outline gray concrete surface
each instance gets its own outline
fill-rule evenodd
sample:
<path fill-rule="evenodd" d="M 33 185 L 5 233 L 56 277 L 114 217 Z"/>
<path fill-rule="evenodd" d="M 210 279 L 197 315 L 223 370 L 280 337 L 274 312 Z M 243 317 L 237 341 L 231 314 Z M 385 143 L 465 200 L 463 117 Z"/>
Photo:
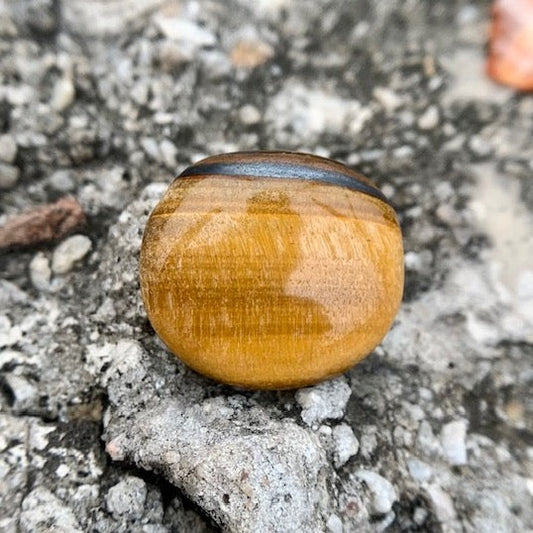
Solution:
<path fill-rule="evenodd" d="M 0 9 L 0 226 L 10 215 L 69 194 L 78 198 L 88 216 L 88 225 L 75 236 L 50 246 L 0 251 L 0 531 L 279 532 L 524 532 L 533 529 L 533 368 L 533 96 L 518 95 L 485 79 L 483 65 L 489 7 L 488 1 L 257 0 L 199 1 L 129 0 L 1 0 Z M 404 304 L 388 337 L 369 358 L 342 377 L 309 389 L 285 392 L 250 392 L 219 385 L 193 373 L 167 353 L 148 323 L 138 295 L 137 260 L 144 221 L 174 175 L 199 157 L 223 151 L 276 148 L 308 151 L 343 161 L 376 180 L 397 206 L 405 236 L 406 282 Z"/>

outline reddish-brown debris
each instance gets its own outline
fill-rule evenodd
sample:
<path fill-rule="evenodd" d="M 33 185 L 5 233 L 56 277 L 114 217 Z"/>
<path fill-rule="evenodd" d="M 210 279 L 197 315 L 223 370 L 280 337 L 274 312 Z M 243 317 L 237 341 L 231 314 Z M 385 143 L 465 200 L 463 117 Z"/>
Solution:
<path fill-rule="evenodd" d="M 19 246 L 30 246 L 46 242 L 56 241 L 61 239 L 78 228 L 84 225 L 86 221 L 85 215 L 81 206 L 75 198 L 65 197 L 54 203 L 41 206 L 10 218 L 4 226 L 0 227 L 0 248 Z"/>
<path fill-rule="evenodd" d="M 489 53 L 487 64 L 487 74 L 496 81 L 522 91 L 533 91 L 533 0 L 495 0 L 492 9 L 492 20 L 490 32 Z"/>

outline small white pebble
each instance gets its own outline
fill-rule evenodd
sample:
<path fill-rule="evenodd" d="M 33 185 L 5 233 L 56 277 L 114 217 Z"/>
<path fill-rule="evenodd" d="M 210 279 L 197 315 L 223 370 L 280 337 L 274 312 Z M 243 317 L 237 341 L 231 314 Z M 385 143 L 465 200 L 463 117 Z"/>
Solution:
<path fill-rule="evenodd" d="M 399 159 L 408 159 L 412 157 L 414 153 L 414 151 L 412 147 L 405 145 L 394 149 L 392 154 L 394 158 Z"/>
<path fill-rule="evenodd" d="M 395 193 L 395 189 L 392 185 L 387 183 L 381 187 L 383 193 L 388 199 L 392 199 L 393 198 Z"/>
<path fill-rule="evenodd" d="M 132 87 L 130 94 L 131 98 L 139 105 L 145 105 L 148 100 L 149 91 L 149 87 L 147 83 L 139 82 Z"/>
<path fill-rule="evenodd" d="M 159 147 L 160 152 L 162 161 L 167 167 L 174 170 L 177 164 L 176 159 L 178 151 L 174 143 L 173 143 L 168 139 L 163 139 L 160 144 Z"/>
<path fill-rule="evenodd" d="M 50 185 L 56 190 L 62 192 L 67 192 L 71 191 L 75 188 L 75 184 L 68 170 L 58 170 L 49 177 Z"/>
<path fill-rule="evenodd" d="M 10 134 L 5 134 L 0 136 L 0 160 L 7 163 L 13 163 L 16 157 L 17 151 L 17 145 L 15 140 Z"/>
<path fill-rule="evenodd" d="M 388 88 L 384 87 L 376 87 L 373 92 L 373 96 L 384 109 L 388 112 L 394 111 L 398 107 L 402 104 L 401 98 L 392 90 Z"/>
<path fill-rule="evenodd" d="M 456 210 L 450 205 L 446 203 L 442 203 L 436 210 L 435 213 L 438 219 L 442 222 L 449 225 L 455 225 L 460 222 L 460 218 Z"/>
<path fill-rule="evenodd" d="M 416 524 L 421 525 L 426 521 L 428 516 L 428 512 L 423 508 L 421 507 L 417 507 L 414 511 L 413 516 L 413 520 Z"/>
<path fill-rule="evenodd" d="M 386 479 L 380 475 L 372 471 L 361 469 L 356 472 L 355 475 L 364 482 L 372 494 L 373 513 L 378 514 L 387 514 L 392 508 L 393 503 L 397 500 L 397 496 L 394 486 Z"/>
<path fill-rule="evenodd" d="M 75 98 L 75 88 L 72 79 L 66 76 L 58 80 L 55 85 L 52 94 L 50 104 L 53 110 L 57 112 L 61 112 L 71 106 Z"/>
<path fill-rule="evenodd" d="M 426 491 L 429 496 L 438 519 L 442 522 L 449 522 L 456 519 L 456 513 L 452 499 L 448 493 L 444 491 L 441 487 L 435 484 L 432 484 L 427 487 Z"/>
<path fill-rule="evenodd" d="M 16 375 L 17 374 L 5 373 L 3 379 L 9 389 L 10 389 L 16 403 L 21 406 L 30 405 L 34 402 L 38 394 L 38 389 L 27 379 L 25 377 Z"/>
<path fill-rule="evenodd" d="M 138 519 L 143 515 L 145 502 L 147 495 L 147 490 L 146 483 L 140 478 L 133 476 L 127 476 L 127 477 L 109 489 L 106 498 L 106 503 L 108 511 L 116 518 L 124 516 L 130 519 Z"/>
<path fill-rule="evenodd" d="M 440 438 L 441 444 L 445 455 L 450 465 L 456 466 L 465 465 L 467 462 L 467 453 L 465 439 L 466 439 L 467 425 L 467 421 L 463 419 L 445 424 L 441 431 Z"/>
<path fill-rule="evenodd" d="M 329 533 L 343 533 L 344 530 L 343 525 L 341 518 L 337 515 L 335 514 L 331 514 L 328 519 L 326 525 L 327 529 Z"/>
<path fill-rule="evenodd" d="M 0 348 L 11 346 L 13 346 L 20 341 L 22 337 L 22 333 L 21 329 L 19 325 L 12 325 L 10 319 L 5 315 L 0 315 Z"/>
<path fill-rule="evenodd" d="M 145 137 L 141 139 L 140 143 L 144 151 L 148 155 L 153 159 L 157 161 L 160 157 L 160 149 L 158 144 L 154 138 L 150 137 Z"/>
<path fill-rule="evenodd" d="M 261 114 L 259 110 L 254 106 L 250 104 L 245 104 L 239 111 L 239 119 L 243 125 L 253 125 L 259 123 L 261 119 Z"/>
<path fill-rule="evenodd" d="M 0 162 L 0 189 L 9 189 L 15 186 L 19 178 L 20 174 L 19 168 L 13 165 Z"/>
<path fill-rule="evenodd" d="M 84 258 L 91 249 L 92 244 L 89 238 L 83 235 L 73 235 L 60 243 L 54 251 L 52 259 L 52 271 L 57 274 L 64 274 L 70 271 L 74 267 L 75 263 Z"/>
<path fill-rule="evenodd" d="M 334 454 L 333 454 L 335 466 L 338 468 L 347 463 L 350 458 L 358 453 L 359 447 L 359 442 L 354 433 L 351 427 L 346 424 L 339 424 L 333 428 Z"/>
<path fill-rule="evenodd" d="M 332 429 L 330 426 L 326 425 L 321 425 L 318 430 L 319 433 L 323 435 L 328 436 L 332 435 L 333 430 Z"/>
<path fill-rule="evenodd" d="M 426 463 L 416 458 L 410 458 L 408 461 L 408 469 L 410 474 L 413 479 L 421 483 L 422 483 L 430 479 L 433 474 L 431 467 Z"/>
<path fill-rule="evenodd" d="M 70 469 L 67 465 L 63 464 L 60 464 L 56 470 L 56 476 L 60 478 L 64 478 L 70 474 Z"/>
<path fill-rule="evenodd" d="M 474 135 L 468 140 L 468 145 L 472 152 L 477 156 L 482 157 L 490 155 L 493 149 L 490 143 L 482 137 L 478 135 Z"/>
<path fill-rule="evenodd" d="M 308 425 L 312 426 L 328 419 L 340 419 L 344 415 L 344 411 L 351 395 L 351 390 L 344 377 L 341 377 L 323 382 L 315 386 L 301 389 L 296 392 L 295 399 L 302 408 L 301 416 L 303 421 Z"/>
<path fill-rule="evenodd" d="M 29 267 L 30 278 L 35 288 L 40 291 L 46 291 L 50 289 L 51 271 L 49 260 L 43 252 L 38 252 L 31 261 Z"/>
<path fill-rule="evenodd" d="M 438 125 L 439 119 L 439 114 L 438 110 L 436 106 L 429 106 L 425 111 L 419 118 L 417 123 L 419 128 L 423 130 L 429 130 L 433 129 Z"/>

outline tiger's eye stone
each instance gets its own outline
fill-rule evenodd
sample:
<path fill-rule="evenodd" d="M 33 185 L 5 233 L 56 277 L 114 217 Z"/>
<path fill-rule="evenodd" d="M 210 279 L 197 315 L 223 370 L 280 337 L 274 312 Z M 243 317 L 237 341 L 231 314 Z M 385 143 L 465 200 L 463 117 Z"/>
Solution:
<path fill-rule="evenodd" d="M 337 162 L 311 155 L 280 152 L 253 152 L 212 156 L 186 169 L 172 184 L 147 221 L 140 257 L 141 290 L 146 311 L 154 329 L 174 354 L 196 371 L 225 383 L 252 388 L 289 388 L 307 385 L 345 371 L 372 351 L 388 331 L 401 302 L 404 281 L 402 238 L 395 212 L 381 192 L 370 181 Z"/>

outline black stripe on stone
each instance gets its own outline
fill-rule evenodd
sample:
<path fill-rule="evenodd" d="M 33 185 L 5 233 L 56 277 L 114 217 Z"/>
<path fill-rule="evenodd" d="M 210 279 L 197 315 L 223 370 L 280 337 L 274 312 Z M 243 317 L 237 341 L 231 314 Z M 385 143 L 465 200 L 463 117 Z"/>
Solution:
<path fill-rule="evenodd" d="M 367 194 L 383 201 L 390 205 L 390 203 L 382 192 L 378 189 L 358 180 L 354 177 L 330 170 L 321 169 L 310 166 L 281 162 L 274 162 L 259 161 L 255 162 L 226 162 L 204 163 L 189 167 L 182 172 L 178 177 L 194 177 L 206 175 L 216 175 L 246 177 L 296 179 L 313 181 L 336 185 Z"/>

